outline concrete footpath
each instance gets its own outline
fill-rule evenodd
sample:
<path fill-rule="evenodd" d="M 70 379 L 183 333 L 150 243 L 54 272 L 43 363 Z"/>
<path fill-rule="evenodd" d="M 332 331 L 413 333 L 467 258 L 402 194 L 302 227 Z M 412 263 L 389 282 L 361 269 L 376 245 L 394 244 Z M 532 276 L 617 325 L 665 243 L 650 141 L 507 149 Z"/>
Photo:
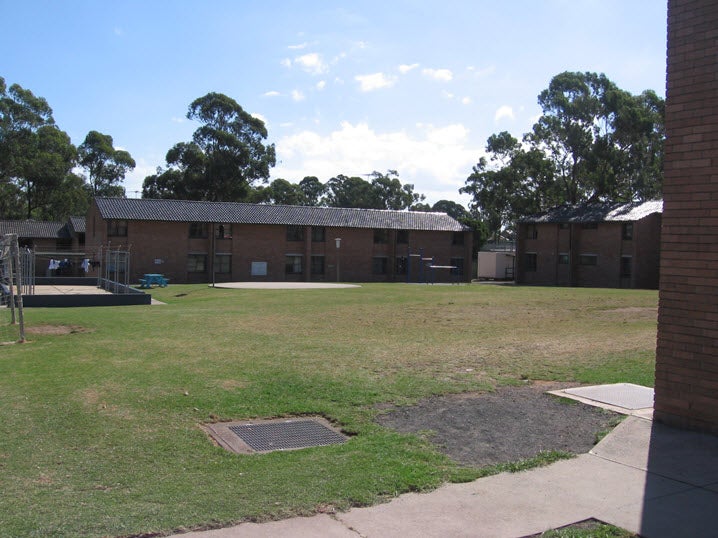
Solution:
<path fill-rule="evenodd" d="M 462 484 L 449 484 L 429 493 L 403 495 L 385 504 L 329 515 L 323 514 L 307 518 L 295 518 L 262 524 L 246 523 L 230 528 L 177 535 L 183 538 L 213 538 L 326 537 L 330 538 L 453 537 L 495 537 L 518 538 L 592 518 L 621 527 L 647 538 L 718 537 L 718 437 L 673 429 L 640 416 L 629 416 L 589 453 L 544 467 L 518 473 L 505 473 Z"/>

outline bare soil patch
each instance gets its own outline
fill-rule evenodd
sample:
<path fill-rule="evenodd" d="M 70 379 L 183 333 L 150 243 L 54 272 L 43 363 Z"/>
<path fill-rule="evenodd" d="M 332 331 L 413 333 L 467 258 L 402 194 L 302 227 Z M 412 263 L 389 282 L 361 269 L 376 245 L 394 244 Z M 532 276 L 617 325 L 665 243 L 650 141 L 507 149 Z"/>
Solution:
<path fill-rule="evenodd" d="M 45 335 L 61 335 L 90 332 L 90 329 L 76 325 L 36 325 L 34 326 L 26 327 L 24 331 L 28 334 Z"/>
<path fill-rule="evenodd" d="M 491 393 L 454 395 L 431 397 L 411 406 L 393 408 L 376 418 L 380 424 L 404 433 L 424 434 L 438 449 L 460 464 L 479 467 L 522 460 L 533 457 L 544 451 L 562 451 L 578 454 L 589 452 L 601 435 L 612 428 L 620 421 L 621 415 L 595 407 L 549 395 L 545 391 L 566 388 L 566 384 L 537 382 L 519 387 L 501 387 Z"/>

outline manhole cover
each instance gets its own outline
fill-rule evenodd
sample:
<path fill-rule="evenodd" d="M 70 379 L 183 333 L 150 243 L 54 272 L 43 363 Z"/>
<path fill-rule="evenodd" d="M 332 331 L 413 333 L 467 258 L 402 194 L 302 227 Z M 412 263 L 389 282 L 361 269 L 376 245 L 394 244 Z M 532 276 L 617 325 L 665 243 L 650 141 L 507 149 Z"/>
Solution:
<path fill-rule="evenodd" d="M 205 425 L 205 429 L 220 445 L 229 450 L 240 453 L 265 452 L 284 450 L 289 450 L 345 443 L 346 436 L 332 428 L 326 420 L 317 417 L 313 418 L 288 419 L 246 422 L 218 423 Z"/>

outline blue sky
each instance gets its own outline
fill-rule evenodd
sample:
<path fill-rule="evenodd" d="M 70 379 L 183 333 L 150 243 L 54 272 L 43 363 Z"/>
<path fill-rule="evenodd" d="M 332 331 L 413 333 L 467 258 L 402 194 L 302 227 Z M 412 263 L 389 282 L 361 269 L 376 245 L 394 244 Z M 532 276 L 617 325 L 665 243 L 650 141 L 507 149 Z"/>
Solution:
<path fill-rule="evenodd" d="M 310 174 L 324 182 L 336 174 L 359 175 L 394 169 L 432 204 L 441 198 L 467 203 L 458 191 L 483 153 L 487 137 L 505 129 L 517 137 L 528 131 L 540 113 L 536 98 L 553 76 L 565 70 L 603 72 L 622 89 L 637 93 L 649 88 L 665 96 L 666 3 L 661 0 L 474 0 L 414 1 L 394 0 L 345 2 L 305 0 L 221 1 L 0 1 L 4 21 L 0 35 L 0 74 L 8 84 L 17 83 L 49 101 L 57 124 L 79 145 L 91 129 L 113 136 L 115 146 L 130 151 L 138 166 L 124 181 L 129 196 L 138 196 L 144 177 L 165 164 L 165 153 L 176 143 L 189 140 L 198 125 L 185 117 L 189 103 L 209 92 L 221 92 L 235 99 L 246 111 L 263 119 L 277 151 L 277 164 L 271 175 L 295 182 Z"/>

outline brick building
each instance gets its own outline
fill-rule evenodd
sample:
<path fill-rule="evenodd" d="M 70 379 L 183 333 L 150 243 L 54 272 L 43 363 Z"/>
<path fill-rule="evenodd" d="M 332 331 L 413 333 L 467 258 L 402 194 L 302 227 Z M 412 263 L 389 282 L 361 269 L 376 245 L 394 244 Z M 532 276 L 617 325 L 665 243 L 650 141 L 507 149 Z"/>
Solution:
<path fill-rule="evenodd" d="M 662 201 L 629 204 L 583 204 L 575 206 L 565 205 L 543 213 L 521 219 L 518 225 L 515 278 L 518 284 L 566 286 L 633 288 L 657 289 L 659 273 L 659 253 Z"/>
<path fill-rule="evenodd" d="M 50 259 L 71 260 L 71 263 L 64 267 L 64 276 L 76 276 L 81 274 L 79 260 L 86 257 L 85 248 L 85 217 L 70 217 L 67 222 L 40 221 L 28 220 L 0 220 L 0 236 L 7 234 L 17 234 L 19 246 L 23 248 L 29 248 L 36 254 L 34 262 L 36 276 L 46 276 L 48 271 L 48 263 Z"/>
<path fill-rule="evenodd" d="M 87 246 L 129 247 L 131 252 L 131 281 L 137 281 L 144 273 L 162 273 L 174 283 L 240 281 L 329 281 L 400 282 L 425 280 L 443 281 L 470 280 L 472 232 L 448 215 L 439 213 L 246 204 L 241 203 L 143 199 L 95 198 L 87 215 Z M 433 258 L 433 264 L 442 268 L 428 269 L 429 260 L 420 258 Z"/>
<path fill-rule="evenodd" d="M 666 142 L 664 166 L 664 203 L 655 396 L 655 419 L 674 425 L 718 433 L 718 4 L 713 0 L 669 0 L 666 109 Z"/>

